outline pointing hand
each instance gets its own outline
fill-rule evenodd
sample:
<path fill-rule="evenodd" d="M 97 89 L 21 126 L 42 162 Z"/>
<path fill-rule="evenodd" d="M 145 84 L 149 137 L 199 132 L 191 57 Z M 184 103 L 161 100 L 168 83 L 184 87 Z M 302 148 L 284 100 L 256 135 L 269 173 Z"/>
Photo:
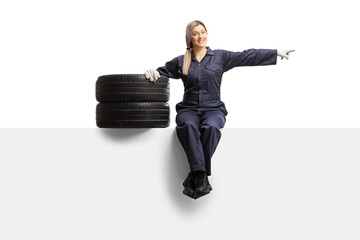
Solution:
<path fill-rule="evenodd" d="M 289 59 L 289 54 L 290 52 L 294 52 L 296 50 L 292 49 L 286 49 L 282 50 L 278 50 L 278 56 L 280 56 L 282 60 L 284 58 Z"/>

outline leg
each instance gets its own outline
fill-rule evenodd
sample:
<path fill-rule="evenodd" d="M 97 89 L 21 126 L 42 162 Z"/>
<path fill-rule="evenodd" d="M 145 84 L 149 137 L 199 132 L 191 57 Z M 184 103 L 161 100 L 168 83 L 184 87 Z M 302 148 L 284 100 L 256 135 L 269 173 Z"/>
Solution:
<path fill-rule="evenodd" d="M 187 111 L 179 111 L 176 117 L 176 121 L 177 125 L 176 130 L 178 138 L 187 156 L 188 161 L 190 166 L 190 172 L 199 171 L 206 171 L 205 164 L 205 160 L 202 145 L 200 141 L 200 133 L 199 129 L 200 121 L 200 117 L 198 113 L 194 111 L 190 111 L 186 110 Z"/>
<path fill-rule="evenodd" d="M 226 121 L 224 113 L 221 111 L 216 110 L 212 111 L 207 111 L 203 113 L 202 117 L 201 128 L 200 126 L 201 134 L 201 141 L 203 149 L 205 160 L 206 171 L 208 176 L 212 175 L 211 174 L 211 159 L 217 147 L 221 137 L 220 129 L 224 127 L 225 121 Z"/>

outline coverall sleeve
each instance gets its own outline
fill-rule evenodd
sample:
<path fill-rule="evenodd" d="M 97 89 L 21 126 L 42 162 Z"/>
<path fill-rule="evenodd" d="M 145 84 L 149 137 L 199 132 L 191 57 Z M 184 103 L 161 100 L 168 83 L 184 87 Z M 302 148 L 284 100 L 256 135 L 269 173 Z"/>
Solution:
<path fill-rule="evenodd" d="M 178 57 L 175 57 L 175 58 L 165 64 L 165 66 L 160 67 L 156 69 L 160 74 L 160 75 L 165 76 L 169 78 L 177 79 L 181 78 L 181 74 L 179 72 L 179 68 Z"/>
<path fill-rule="evenodd" d="M 224 51 L 223 60 L 224 65 L 223 66 L 224 72 L 229 70 L 235 67 L 242 66 L 253 66 L 268 65 L 272 65 L 276 64 L 277 58 L 277 50 L 263 49 L 250 49 L 240 52 L 238 52 Z"/>

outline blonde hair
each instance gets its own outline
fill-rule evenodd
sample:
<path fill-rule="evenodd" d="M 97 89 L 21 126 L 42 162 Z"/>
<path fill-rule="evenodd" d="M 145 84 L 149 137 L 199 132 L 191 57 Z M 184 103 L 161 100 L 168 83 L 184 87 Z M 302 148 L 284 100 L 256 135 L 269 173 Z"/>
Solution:
<path fill-rule="evenodd" d="M 198 20 L 194 20 L 189 23 L 186 28 L 186 41 L 187 49 L 184 55 L 183 60 L 183 66 L 182 71 L 184 75 L 187 75 L 190 67 L 191 61 L 191 53 L 192 45 L 191 40 L 192 32 L 193 28 L 199 25 L 202 25 L 205 29 L 206 33 L 207 31 L 207 30 L 203 22 L 202 22 Z"/>

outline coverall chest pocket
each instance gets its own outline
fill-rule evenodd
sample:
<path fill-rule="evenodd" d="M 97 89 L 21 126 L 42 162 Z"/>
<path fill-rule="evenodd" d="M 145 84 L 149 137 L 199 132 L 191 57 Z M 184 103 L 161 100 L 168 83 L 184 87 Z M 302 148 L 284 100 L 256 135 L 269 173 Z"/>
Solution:
<path fill-rule="evenodd" d="M 214 64 L 208 64 L 210 65 L 206 65 L 205 68 L 210 71 L 215 72 L 219 71 L 220 69 L 220 65 Z"/>
<path fill-rule="evenodd" d="M 220 65 L 216 64 L 207 64 L 209 65 L 205 65 L 205 74 L 209 82 L 210 81 L 214 82 L 217 81 L 221 81 L 222 69 Z"/>

